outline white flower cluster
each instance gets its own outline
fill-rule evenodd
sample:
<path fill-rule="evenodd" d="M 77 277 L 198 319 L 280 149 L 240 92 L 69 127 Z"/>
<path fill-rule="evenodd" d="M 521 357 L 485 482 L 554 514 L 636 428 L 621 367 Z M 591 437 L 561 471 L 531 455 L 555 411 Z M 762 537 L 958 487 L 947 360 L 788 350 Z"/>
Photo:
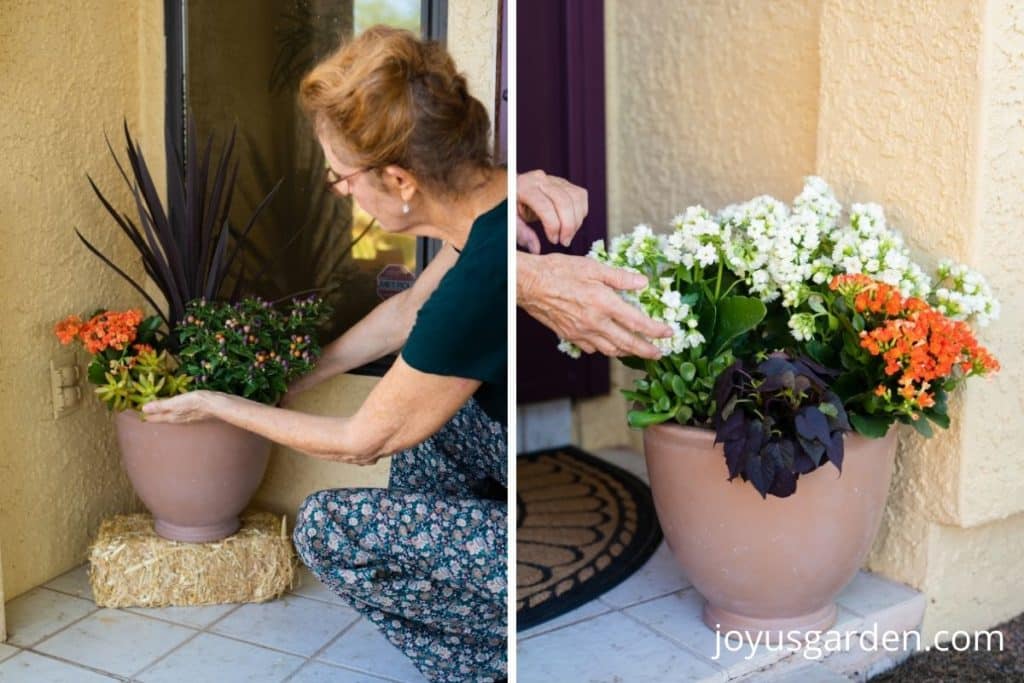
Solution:
<path fill-rule="evenodd" d="M 741 204 L 727 206 L 720 214 L 720 221 L 728 227 L 731 238 L 725 250 L 727 264 L 732 272 L 745 281 L 752 292 L 768 303 L 781 297 L 785 306 L 794 307 L 800 304 L 809 294 L 807 284 L 818 271 L 827 272 L 832 266 L 818 254 L 821 243 L 821 225 L 827 218 L 816 214 L 810 202 L 792 214 L 785 204 L 769 196 L 761 196 Z"/>
<path fill-rule="evenodd" d="M 663 354 L 677 354 L 703 343 L 706 339 L 697 329 L 698 319 L 690 304 L 684 302 L 681 293 L 675 290 L 674 277 L 661 277 L 639 293 L 636 300 L 642 310 L 653 319 L 667 324 L 674 331 L 671 337 L 652 340 L 653 344 L 659 348 Z"/>
<path fill-rule="evenodd" d="M 707 210 L 700 206 L 692 206 L 672 220 L 673 232 L 664 238 L 663 250 L 666 260 L 673 264 L 681 264 L 691 269 L 695 263 L 704 268 L 717 263 L 719 252 L 730 240 L 731 236 L 729 226 L 720 224 Z"/>
<path fill-rule="evenodd" d="M 937 282 L 929 301 L 937 310 L 953 319 L 975 322 L 980 326 L 987 326 L 990 321 L 999 318 L 1000 306 L 984 277 L 966 266 L 946 259 L 939 263 L 937 270 Z"/>
<path fill-rule="evenodd" d="M 791 332 L 794 339 L 798 341 L 810 341 L 814 336 L 816 329 L 815 316 L 811 313 L 797 313 L 790 316 L 788 323 Z"/>
<path fill-rule="evenodd" d="M 679 353 L 704 342 L 690 305 L 683 301 L 674 279 L 680 268 L 704 268 L 719 264 L 745 283 L 750 292 L 767 303 L 779 300 L 785 308 L 796 309 L 813 293 L 813 287 L 825 284 L 838 274 L 864 274 L 898 288 L 902 295 L 925 299 L 946 315 L 984 325 L 999 315 L 999 305 L 981 275 L 946 260 L 939 265 L 936 290 L 922 268 L 912 258 L 900 234 L 888 227 L 883 210 L 876 204 L 852 204 L 847 221 L 841 221 L 842 207 L 825 180 L 810 175 L 791 207 L 767 195 L 723 208 L 716 216 L 702 206 L 691 206 L 671 221 L 672 232 L 656 235 L 648 225 L 638 225 L 631 233 L 614 237 L 607 249 L 602 239 L 594 243 L 588 256 L 608 265 L 643 273 L 651 283 L 643 291 L 622 293 L 622 297 L 654 319 L 668 323 L 676 333 L 669 339 L 652 341 L 665 353 Z M 813 314 L 800 313 L 790 316 L 789 325 L 795 340 L 811 340 L 815 332 Z M 581 350 L 564 341 L 558 347 L 577 358 Z"/>
<path fill-rule="evenodd" d="M 904 297 L 911 296 L 926 299 L 931 285 L 930 279 L 919 265 L 913 262 L 901 236 L 895 231 L 888 228 L 882 208 L 876 204 L 852 204 L 850 211 L 849 223 L 838 234 L 832 256 L 837 273 L 864 274 L 897 288 Z"/>

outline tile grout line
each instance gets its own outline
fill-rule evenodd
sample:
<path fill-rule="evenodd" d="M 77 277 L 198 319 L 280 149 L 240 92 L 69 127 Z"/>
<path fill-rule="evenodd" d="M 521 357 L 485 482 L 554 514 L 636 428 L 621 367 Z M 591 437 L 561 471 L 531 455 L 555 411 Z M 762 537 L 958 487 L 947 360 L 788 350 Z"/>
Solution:
<path fill-rule="evenodd" d="M 144 666 L 128 678 L 134 680 L 179 650 L 183 647 L 197 638 L 203 633 L 200 631 L 196 631 L 182 642 L 170 650 Z"/>
<path fill-rule="evenodd" d="M 356 619 L 351 623 L 343 628 L 337 635 L 329 639 L 323 646 L 306 658 L 301 666 L 284 679 L 285 682 L 292 679 L 312 662 L 314 662 L 316 657 L 324 652 L 328 648 L 340 639 L 344 635 L 354 628 L 360 619 Z"/>
<path fill-rule="evenodd" d="M 68 664 L 76 668 L 84 669 L 108 677 L 112 677 L 116 680 L 123 681 L 128 681 L 129 677 L 79 662 L 74 661 L 61 656 L 36 650 L 31 647 L 21 649 L 24 652 L 29 652 L 38 656 Z"/>
<path fill-rule="evenodd" d="M 697 652 L 691 647 L 671 636 L 659 630 L 655 627 L 626 612 L 621 612 L 625 617 L 642 626 L 658 636 L 677 646 L 680 649 L 695 656 L 700 661 L 709 665 L 716 671 L 724 676 L 724 680 L 729 681 L 729 670 L 719 663 L 708 659 L 703 655 Z"/>
<path fill-rule="evenodd" d="M 30 650 L 45 641 L 63 632 L 72 626 L 86 619 L 96 613 L 101 609 L 94 602 L 90 600 L 86 602 L 92 603 L 92 610 L 78 618 L 74 619 L 55 631 L 23 646 L 12 645 L 23 649 Z M 51 590 L 41 586 L 39 590 L 54 592 L 61 596 L 70 597 L 66 594 Z"/>
<path fill-rule="evenodd" d="M 606 611 L 601 613 L 582 618 L 576 621 L 554 627 L 547 630 L 529 635 L 521 640 L 531 640 L 543 636 L 602 617 L 606 616 L 611 613 L 622 612 L 628 609 L 684 592 L 693 589 L 692 585 L 668 593 L 644 599 L 620 608 L 610 604 L 601 599 L 601 595 L 594 598 L 593 602 L 597 602 L 606 608 Z M 539 623 L 538 627 L 544 625 Z"/>

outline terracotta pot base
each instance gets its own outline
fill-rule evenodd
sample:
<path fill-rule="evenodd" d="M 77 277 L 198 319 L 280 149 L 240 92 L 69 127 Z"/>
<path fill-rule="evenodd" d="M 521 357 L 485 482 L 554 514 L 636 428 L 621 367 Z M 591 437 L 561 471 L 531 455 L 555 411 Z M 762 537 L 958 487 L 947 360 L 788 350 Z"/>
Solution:
<path fill-rule="evenodd" d="M 186 526 L 178 525 L 156 518 L 154 522 L 154 527 L 157 534 L 163 538 L 170 540 L 197 543 L 203 543 L 217 541 L 236 533 L 240 527 L 240 520 L 236 517 L 215 524 L 198 526 Z"/>
<path fill-rule="evenodd" d="M 796 631 L 802 640 L 807 632 L 824 631 L 835 625 L 838 611 L 835 603 L 831 603 L 820 609 L 810 613 L 793 617 L 783 617 L 761 618 L 741 615 L 720 607 L 705 603 L 702 613 L 703 622 L 711 629 L 723 633 L 734 631 L 743 633 L 750 642 L 758 638 L 763 643 L 780 643 L 787 639 Z"/>
<path fill-rule="evenodd" d="M 738 478 L 729 481 L 723 448 L 711 431 L 665 424 L 645 429 L 645 454 L 658 518 L 669 546 L 688 581 L 709 602 L 702 619 L 712 629 L 741 631 L 762 639 L 772 635 L 828 629 L 836 622 L 836 599 L 862 566 L 880 525 L 891 478 L 896 442 L 895 429 L 882 439 L 869 439 L 852 433 L 846 437 L 842 474 L 831 462 L 799 478 L 796 494 L 785 498 L 761 497 L 751 484 Z"/>

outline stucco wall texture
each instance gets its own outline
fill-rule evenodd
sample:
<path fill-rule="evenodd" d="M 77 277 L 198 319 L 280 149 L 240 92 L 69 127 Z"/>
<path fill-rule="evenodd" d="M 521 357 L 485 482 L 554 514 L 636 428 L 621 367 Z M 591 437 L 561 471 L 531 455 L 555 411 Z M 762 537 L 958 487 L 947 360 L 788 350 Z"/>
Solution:
<path fill-rule="evenodd" d="M 605 24 L 608 231 L 612 235 L 624 233 L 640 222 L 662 228 L 687 205 L 700 203 L 712 209 L 765 193 L 789 200 L 800 191 L 803 177 L 814 171 L 817 145 L 819 0 L 735 0 L 725 3 L 714 0 L 642 0 L 635 2 L 604 2 Z M 628 443 L 640 449 L 641 433 L 626 429 L 625 404 L 617 389 L 631 385 L 634 373 L 613 362 L 611 395 L 580 402 L 574 407 L 582 446 L 589 449 Z"/>
<path fill-rule="evenodd" d="M 79 410 L 57 421 L 52 418 L 48 361 L 70 357 L 51 334 L 54 322 L 71 313 L 85 314 L 99 306 L 137 306 L 139 298 L 80 245 L 72 229 L 78 227 L 108 254 L 123 263 L 132 263 L 129 247 L 90 190 L 84 175 L 89 172 L 119 206 L 130 207 L 130 197 L 106 149 L 102 133 L 107 130 L 117 150 L 122 117 L 126 117 L 146 149 L 156 149 L 162 130 L 162 47 L 154 64 L 149 40 L 162 43 L 162 8 L 158 0 L 82 3 L 11 0 L 0 5 L 0 148 L 0 302 L 0 426 L 6 438 L 0 463 L 0 545 L 3 549 L 3 581 L 7 600 L 81 562 L 88 543 L 103 516 L 135 507 L 134 497 L 120 466 L 106 410 L 89 395 Z M 158 79 L 159 107 L 152 107 L 153 79 Z"/>
<path fill-rule="evenodd" d="M 1018 265 L 1024 242 L 1024 129 L 1020 115 L 1024 94 L 1024 6 L 1011 0 L 922 3 L 909 0 L 796 0 L 781 3 L 696 1 L 684 4 L 646 0 L 630 3 L 606 3 L 607 99 L 610 233 L 617 234 L 642 221 L 660 225 L 687 204 L 700 202 L 711 208 L 765 192 L 789 201 L 807 173 L 819 173 L 833 185 L 841 201 L 878 201 L 927 267 L 946 254 L 984 271 L 1003 304 L 1002 318 L 980 335 L 1003 362 L 1003 371 L 993 380 L 975 382 L 954 401 L 955 426 L 927 441 L 904 429 L 888 507 L 868 567 L 922 590 L 929 597 L 923 635 L 929 639 L 940 629 L 984 629 L 1024 610 L 1019 578 L 1024 572 L 1024 556 L 1017 552 L 1024 529 L 1024 461 L 1016 445 L 1024 442 L 1021 351 L 1024 346 L 1024 312 L 1014 296 L 1022 281 Z M 606 421 L 621 418 L 623 400 L 610 397 L 578 405 L 583 444 L 639 443 L 636 434 L 610 432 Z"/>

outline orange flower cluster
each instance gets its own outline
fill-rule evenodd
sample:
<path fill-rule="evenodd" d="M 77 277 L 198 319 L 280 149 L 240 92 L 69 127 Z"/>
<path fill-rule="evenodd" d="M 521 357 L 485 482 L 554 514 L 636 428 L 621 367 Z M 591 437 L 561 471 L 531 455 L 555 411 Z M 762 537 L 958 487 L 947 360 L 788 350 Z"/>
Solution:
<path fill-rule="evenodd" d="M 928 308 L 928 304 L 920 299 L 911 297 L 904 299 L 896 288 L 885 283 L 873 280 L 868 275 L 858 274 L 836 275 L 830 283 L 830 289 L 837 291 L 853 299 L 854 309 L 859 313 L 874 313 L 894 317 L 906 312 L 922 311 Z"/>
<path fill-rule="evenodd" d="M 64 346 L 76 339 L 82 342 L 88 352 L 95 355 L 104 351 L 108 348 L 123 350 L 135 339 L 138 326 L 143 318 L 141 310 L 130 310 L 122 312 L 109 311 L 100 313 L 83 323 L 78 316 L 72 315 L 56 324 L 54 332 Z"/>
<path fill-rule="evenodd" d="M 874 356 L 881 356 L 885 363 L 884 373 L 889 376 L 899 375 L 896 394 L 912 408 L 928 408 L 934 406 L 934 395 L 929 391 L 935 382 L 941 382 L 959 372 L 964 377 L 983 374 L 1000 369 L 998 361 L 978 343 L 966 322 L 952 320 L 917 298 L 903 298 L 895 288 L 862 275 L 844 275 L 833 278 L 829 288 L 853 299 L 854 309 L 859 313 L 880 314 L 885 318 L 878 327 L 860 332 L 860 346 Z M 894 391 L 880 383 L 874 394 L 892 401 Z"/>

